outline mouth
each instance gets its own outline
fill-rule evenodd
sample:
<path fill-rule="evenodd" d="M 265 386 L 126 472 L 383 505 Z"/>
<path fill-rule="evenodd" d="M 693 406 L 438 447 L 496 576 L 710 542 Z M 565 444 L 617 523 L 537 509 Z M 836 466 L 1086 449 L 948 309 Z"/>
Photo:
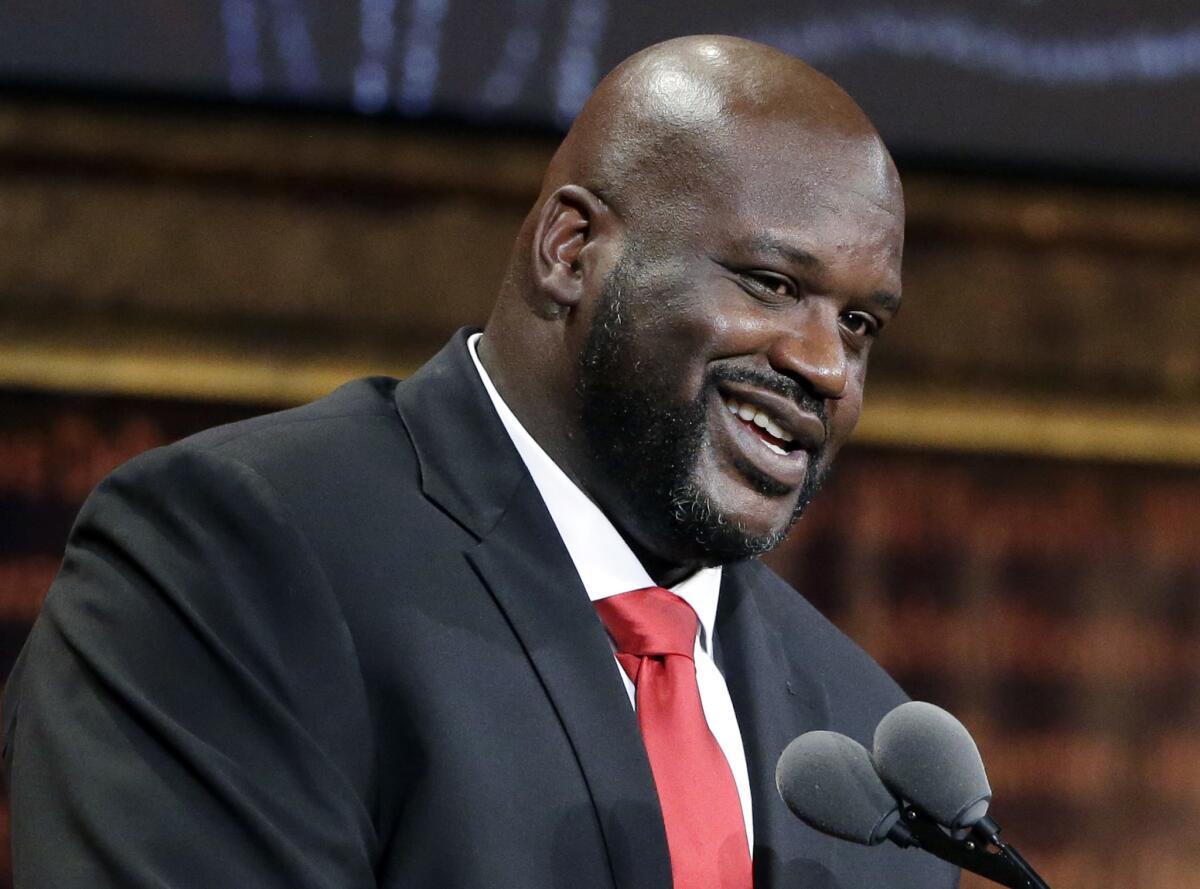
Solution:
<path fill-rule="evenodd" d="M 727 410 L 748 430 L 755 436 L 772 452 L 781 456 L 785 456 L 801 447 L 793 434 L 781 426 L 779 420 L 761 407 L 723 395 L 722 400 Z"/>
<path fill-rule="evenodd" d="M 824 420 L 817 415 L 804 411 L 794 400 L 754 385 L 729 381 L 718 383 L 717 409 L 724 419 L 718 423 L 725 431 L 723 448 L 739 474 L 762 492 L 782 495 L 802 485 L 826 438 Z"/>

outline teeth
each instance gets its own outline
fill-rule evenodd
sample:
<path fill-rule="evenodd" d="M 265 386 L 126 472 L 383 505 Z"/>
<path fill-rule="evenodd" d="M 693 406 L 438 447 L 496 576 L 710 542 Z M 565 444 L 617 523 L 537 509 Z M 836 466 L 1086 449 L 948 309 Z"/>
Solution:
<path fill-rule="evenodd" d="M 793 441 L 793 435 L 784 429 L 768 414 L 762 410 L 746 404 L 741 404 L 731 399 L 726 399 L 726 405 L 729 411 L 744 421 L 751 422 L 763 429 L 773 436 L 784 441 Z M 787 452 L 767 443 L 775 450 L 780 453 Z"/>
<path fill-rule="evenodd" d="M 786 456 L 788 452 L 782 448 L 770 442 L 764 442 L 763 443 L 776 454 L 782 455 Z"/>

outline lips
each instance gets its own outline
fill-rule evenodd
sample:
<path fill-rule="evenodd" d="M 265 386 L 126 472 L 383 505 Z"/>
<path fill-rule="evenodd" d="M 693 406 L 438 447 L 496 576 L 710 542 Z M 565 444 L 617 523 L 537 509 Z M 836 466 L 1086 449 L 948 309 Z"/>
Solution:
<path fill-rule="evenodd" d="M 724 449 L 737 471 L 761 492 L 776 488 L 778 493 L 796 488 L 804 482 L 813 457 L 823 445 L 826 437 L 824 418 L 804 410 L 790 398 L 748 383 L 722 381 L 718 386 L 718 410 L 721 417 L 717 424 L 724 430 Z M 764 489 L 764 479 L 771 479 Z"/>
<path fill-rule="evenodd" d="M 789 432 L 781 427 L 777 419 L 761 408 L 748 403 L 741 403 L 731 398 L 724 398 L 724 404 L 731 414 L 739 418 L 754 433 L 758 435 L 773 453 L 784 455 L 795 449 L 794 436 Z"/>

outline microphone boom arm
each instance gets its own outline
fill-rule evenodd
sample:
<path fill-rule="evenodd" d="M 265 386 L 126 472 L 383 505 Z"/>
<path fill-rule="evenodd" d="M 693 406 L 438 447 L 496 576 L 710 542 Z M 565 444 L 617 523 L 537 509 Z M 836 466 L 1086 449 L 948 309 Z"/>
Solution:
<path fill-rule="evenodd" d="M 984 841 L 997 847 L 998 855 L 1002 856 L 1021 877 L 1020 889 L 1051 889 L 1048 885 L 1018 852 L 1016 848 L 1000 839 L 1000 826 L 986 815 L 973 824 L 972 832 Z"/>
<path fill-rule="evenodd" d="M 901 846 L 913 845 L 939 858 L 1011 889 L 1050 889 L 1045 883 L 1011 845 L 1005 843 L 998 838 L 999 828 L 990 818 L 983 817 L 964 839 L 956 839 L 947 833 L 934 819 L 911 804 L 903 806 L 901 822 L 889 837 Z M 998 852 L 988 851 L 988 845 L 996 845 Z"/>

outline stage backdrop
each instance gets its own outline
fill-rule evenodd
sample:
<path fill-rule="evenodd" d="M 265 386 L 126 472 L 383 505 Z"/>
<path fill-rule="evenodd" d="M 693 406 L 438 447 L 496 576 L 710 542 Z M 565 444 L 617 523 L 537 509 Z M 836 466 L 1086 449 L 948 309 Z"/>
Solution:
<path fill-rule="evenodd" d="M 995 793 L 994 812 L 1010 836 L 1055 887 L 1178 889 L 1194 886 L 1200 863 L 1200 641 L 1200 467 L 1172 468 L 853 447 L 844 453 L 827 488 L 771 563 L 885 665 L 914 695 L 956 711 L 979 740 Z M 137 453 L 203 427 L 258 412 L 266 406 L 51 394 L 0 389 L 0 668 L 6 676 L 54 573 L 74 514 L 89 490 L 113 467 Z M 7 836 L 0 837 L 0 886 L 9 886 Z M 964 888 L 987 885 L 967 877 Z"/>
<path fill-rule="evenodd" d="M 979 165 L 985 161 L 1122 175 L 1200 179 L 1200 17 L 1195 4 L 1171 0 L 922 0 L 900 3 L 877 0 L 711 0 L 687 4 L 610 0 L 227 0 L 205 3 L 134 1 L 93 5 L 65 0 L 8 0 L 0 9 L 0 91 L 22 86 L 126 94 L 145 93 L 257 105 L 265 103 L 407 119 L 452 118 L 485 126 L 561 128 L 571 121 L 598 78 L 627 55 L 655 41 L 683 34 L 727 33 L 757 39 L 799 56 L 834 78 L 859 100 L 890 146 L 903 156 Z"/>

